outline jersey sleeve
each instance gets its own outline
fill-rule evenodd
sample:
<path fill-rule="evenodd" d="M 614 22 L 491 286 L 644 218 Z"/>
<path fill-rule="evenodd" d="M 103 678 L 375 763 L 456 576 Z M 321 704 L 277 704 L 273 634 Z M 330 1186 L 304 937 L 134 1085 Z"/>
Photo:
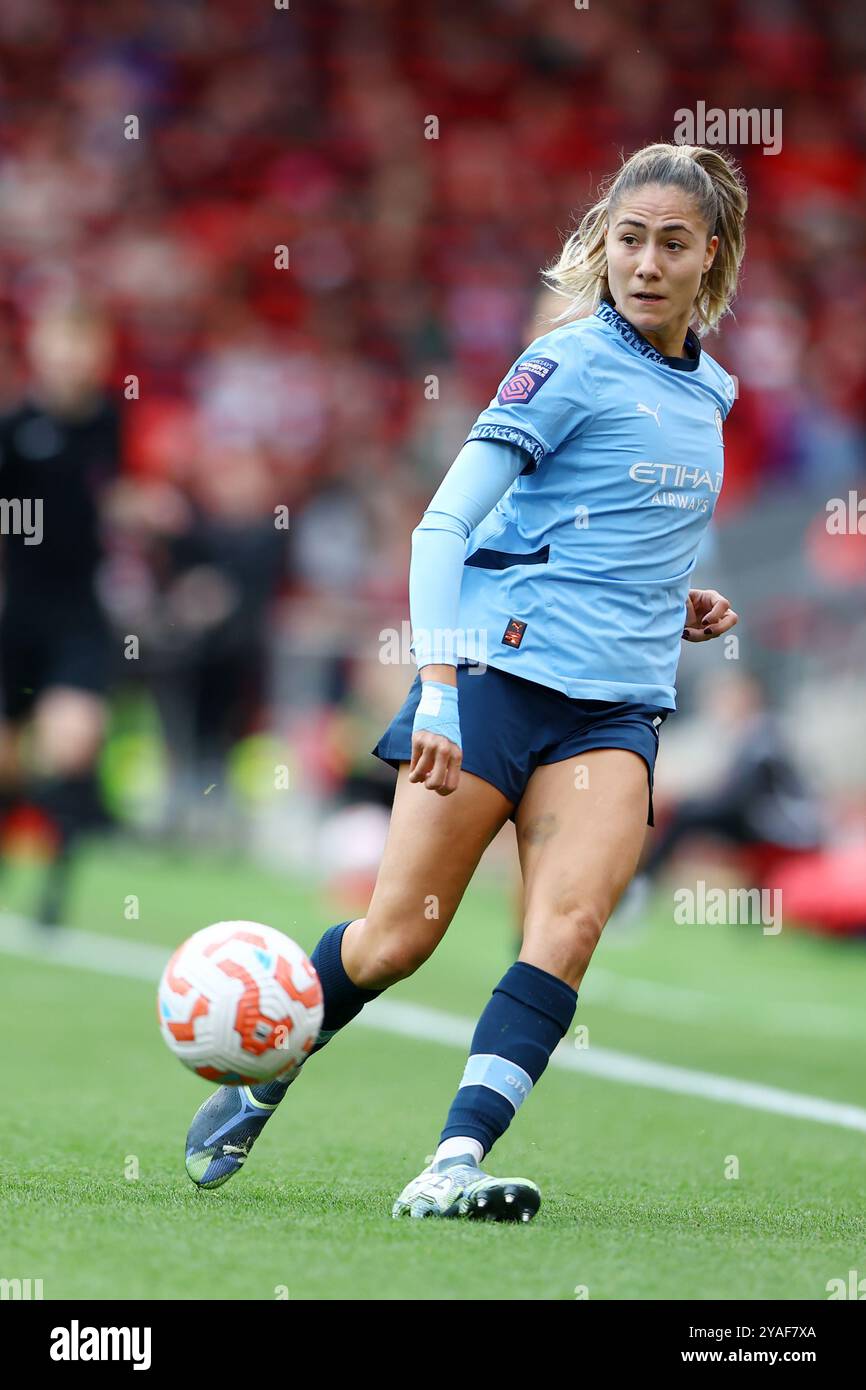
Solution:
<path fill-rule="evenodd" d="M 724 415 L 725 420 L 732 409 L 738 394 L 738 379 L 725 371 L 724 376 L 724 392 L 726 403 L 726 409 Z"/>
<path fill-rule="evenodd" d="M 501 382 L 487 409 L 479 415 L 468 436 L 468 440 L 495 440 L 517 446 L 529 457 L 523 472 L 531 472 L 567 438 L 583 429 L 594 413 L 595 396 L 586 347 L 581 335 L 555 330 L 535 340 L 515 362 Z"/>
<path fill-rule="evenodd" d="M 498 443 L 475 441 L 464 445 L 413 532 L 409 581 L 410 616 L 412 632 L 411 650 L 419 669 L 430 663 L 457 665 L 455 639 L 466 545 L 469 534 L 484 519 L 514 482 L 526 461 L 523 451 Z"/>

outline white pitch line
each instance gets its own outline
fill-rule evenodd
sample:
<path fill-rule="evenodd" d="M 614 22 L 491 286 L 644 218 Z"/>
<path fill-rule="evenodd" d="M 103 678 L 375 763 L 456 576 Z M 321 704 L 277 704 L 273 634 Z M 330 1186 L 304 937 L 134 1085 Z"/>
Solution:
<path fill-rule="evenodd" d="M 669 1022 L 727 1023 L 742 1022 L 771 1036 L 789 1034 L 800 1038 L 810 1035 L 852 1041 L 866 1041 L 866 1013 L 839 1005 L 824 1005 L 808 1002 L 765 1001 L 757 1013 L 748 1005 L 741 1006 L 733 999 L 663 982 L 625 976 L 594 964 L 582 987 L 581 996 L 584 1004 L 596 1004 L 622 1012 Z"/>
<path fill-rule="evenodd" d="M 866 1109 L 854 1105 L 801 1094 L 762 1084 L 662 1063 L 598 1046 L 576 1049 L 564 1041 L 552 1056 L 550 1064 L 564 1070 L 658 1090 L 738 1105 L 743 1107 L 836 1126 L 866 1133 Z M 469 1047 L 476 1023 L 427 1007 L 379 999 L 366 1006 L 356 1021 L 367 1026 L 413 1038 Z"/>
<path fill-rule="evenodd" d="M 551 1066 L 584 1075 L 729 1104 L 866 1133 L 866 1108 L 792 1092 L 775 1087 L 658 1062 L 601 1047 L 576 1049 L 563 1042 L 551 1058 Z M 23 918 L 0 914 L 0 952 L 20 958 L 154 983 L 159 979 L 171 949 L 72 928 L 39 929 Z M 355 1025 L 429 1042 L 469 1048 L 476 1022 L 425 1006 L 379 998 L 368 1005 L 355 1021 Z"/>

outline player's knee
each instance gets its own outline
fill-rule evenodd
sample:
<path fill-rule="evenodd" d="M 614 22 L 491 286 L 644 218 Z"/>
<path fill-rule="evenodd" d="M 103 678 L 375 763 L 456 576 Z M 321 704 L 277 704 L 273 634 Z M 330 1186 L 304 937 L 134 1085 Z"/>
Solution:
<path fill-rule="evenodd" d="M 575 960 L 579 962 L 589 957 L 595 949 L 604 928 L 606 916 L 594 906 L 578 905 L 568 909 L 562 914 L 560 930 L 566 942 L 572 944 Z"/>
<path fill-rule="evenodd" d="M 545 920 L 528 926 L 524 934 L 526 950 L 521 957 L 527 959 L 563 979 L 570 980 L 581 978 L 597 945 L 607 918 L 598 908 L 584 904 L 563 904 L 545 915 Z"/>
<path fill-rule="evenodd" d="M 58 694 L 42 701 L 36 712 L 34 735 L 36 762 L 46 773 L 56 776 L 72 776 L 86 773 L 92 766 L 99 752 L 104 728 L 104 711 L 98 701 L 86 695 L 78 699 L 74 696 L 64 697 Z"/>
<path fill-rule="evenodd" d="M 356 950 L 352 973 L 353 981 L 361 988 L 382 989 L 410 976 L 427 960 L 435 947 L 438 936 L 426 936 L 407 933 L 406 927 L 383 931 L 381 927 L 371 923 L 368 917 Z"/>
<path fill-rule="evenodd" d="M 431 948 L 426 947 L 412 946 L 405 943 L 395 943 L 384 947 L 369 957 L 362 968 L 366 981 L 356 981 L 363 987 L 374 989 L 385 988 L 412 975 L 428 959 Z"/>

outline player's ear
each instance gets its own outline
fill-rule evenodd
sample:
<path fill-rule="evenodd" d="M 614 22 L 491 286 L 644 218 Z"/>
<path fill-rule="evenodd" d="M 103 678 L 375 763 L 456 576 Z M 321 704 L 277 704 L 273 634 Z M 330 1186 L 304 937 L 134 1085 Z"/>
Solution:
<path fill-rule="evenodd" d="M 703 267 L 703 272 L 707 273 L 711 267 L 715 258 L 715 255 L 719 245 L 719 236 L 713 235 L 708 242 Z"/>

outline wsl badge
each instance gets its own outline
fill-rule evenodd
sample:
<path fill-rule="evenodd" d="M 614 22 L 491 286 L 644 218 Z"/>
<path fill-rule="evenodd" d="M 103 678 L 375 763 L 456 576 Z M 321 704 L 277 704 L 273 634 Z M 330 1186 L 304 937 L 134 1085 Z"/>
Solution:
<path fill-rule="evenodd" d="M 525 403 L 544 385 L 559 365 L 557 361 L 543 357 L 539 357 L 524 360 L 518 364 L 513 373 L 500 389 L 497 398 L 498 402 L 503 405 Z"/>

